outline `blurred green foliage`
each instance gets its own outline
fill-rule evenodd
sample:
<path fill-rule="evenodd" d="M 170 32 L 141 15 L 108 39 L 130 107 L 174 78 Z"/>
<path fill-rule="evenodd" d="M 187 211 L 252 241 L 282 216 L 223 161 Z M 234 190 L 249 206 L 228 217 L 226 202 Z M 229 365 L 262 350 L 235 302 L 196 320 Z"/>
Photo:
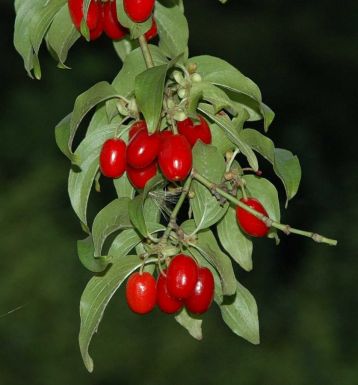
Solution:
<path fill-rule="evenodd" d="M 129 312 L 124 302 L 122 290 L 114 297 L 91 347 L 96 366 L 93 376 L 86 373 L 76 344 L 79 324 L 78 306 L 81 292 L 90 275 L 80 266 L 75 253 L 75 242 L 82 234 L 69 205 L 66 190 L 66 180 L 69 165 L 56 148 L 52 128 L 72 107 L 76 95 L 100 80 L 111 80 L 121 66 L 108 41 L 102 39 L 94 44 L 78 43 L 70 55 L 71 71 L 59 70 L 43 51 L 43 80 L 38 83 L 27 78 L 20 58 L 12 47 L 13 10 L 11 0 L 0 4 L 1 94 L 0 121 L 0 175 L 2 184 L 0 194 L 0 385 L 63 385 L 166 384 L 325 385 L 358 385 L 357 278 L 358 237 L 357 168 L 355 114 L 357 100 L 358 50 L 358 2 L 351 0 L 339 4 L 333 0 L 300 1 L 274 0 L 248 0 L 232 1 L 223 6 L 213 0 L 186 2 L 191 32 L 191 54 L 211 53 L 229 61 L 258 83 L 264 94 L 264 99 L 278 114 L 269 134 L 275 142 L 299 155 L 303 169 L 303 183 L 298 195 L 283 215 L 283 220 L 339 238 L 338 248 L 317 245 L 308 240 L 295 237 L 282 238 L 280 248 L 267 240 L 258 240 L 254 254 L 255 270 L 250 274 L 238 271 L 239 277 L 257 298 L 260 314 L 262 343 L 257 348 L 235 337 L 223 324 L 215 308 L 204 319 L 204 341 L 199 343 L 190 338 L 172 318 L 155 312 L 147 317 L 138 317 Z M 6 314 L 20 305 L 20 310 Z"/>

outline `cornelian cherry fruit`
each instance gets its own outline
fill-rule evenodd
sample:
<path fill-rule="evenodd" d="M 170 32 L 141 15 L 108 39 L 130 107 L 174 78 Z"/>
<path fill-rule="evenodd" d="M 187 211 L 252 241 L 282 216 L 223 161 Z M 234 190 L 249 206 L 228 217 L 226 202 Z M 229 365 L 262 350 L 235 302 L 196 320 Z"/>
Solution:
<path fill-rule="evenodd" d="M 145 121 L 143 120 L 139 120 L 132 124 L 131 128 L 129 130 L 129 139 L 132 139 L 139 131 L 144 130 L 147 132 L 147 126 Z"/>
<path fill-rule="evenodd" d="M 90 32 L 90 39 L 94 40 L 102 34 L 103 30 L 103 5 L 101 1 L 92 0 L 89 7 L 86 21 L 88 28 Z M 81 23 L 84 16 L 83 10 L 84 2 L 83 0 L 68 0 L 68 6 L 71 18 L 77 30 L 81 31 L 80 30 Z"/>
<path fill-rule="evenodd" d="M 153 163 L 146 167 L 141 169 L 137 169 L 129 166 L 127 164 L 127 175 L 129 180 L 133 186 L 137 189 L 143 189 L 148 181 L 156 175 L 157 171 L 157 166 L 156 162 L 153 162 Z"/>
<path fill-rule="evenodd" d="M 126 286 L 126 297 L 127 303 L 130 309 L 134 312 L 138 314 L 144 314 L 148 313 L 154 309 L 156 302 L 156 282 L 154 278 L 150 273 L 146 272 L 141 273 L 137 272 L 138 273 L 134 273 L 128 278 Z"/>
<path fill-rule="evenodd" d="M 195 314 L 203 314 L 208 310 L 212 303 L 214 296 L 214 280 L 213 275 L 209 269 L 204 267 L 198 269 L 198 278 L 193 292 L 185 301 L 185 305 L 188 311 Z"/>
<path fill-rule="evenodd" d="M 150 165 L 157 157 L 159 149 L 160 141 L 159 135 L 156 133 L 150 135 L 146 130 L 141 130 L 133 136 L 128 145 L 127 150 L 127 162 L 131 167 L 136 168 L 144 168 Z"/>
<path fill-rule="evenodd" d="M 198 277 L 198 267 L 196 263 L 193 259 L 188 256 L 181 254 L 179 254 L 172 259 L 167 270 L 167 285 L 168 293 L 173 297 L 177 299 L 184 299 L 189 297 L 193 293 Z"/>
<path fill-rule="evenodd" d="M 103 145 L 100 154 L 100 160 L 99 158 L 101 172 L 104 176 L 112 178 L 119 178 L 125 172 L 126 168 L 126 145 L 124 141 L 120 139 L 113 138 L 106 141 Z"/>
<path fill-rule="evenodd" d="M 264 237 L 269 231 L 269 227 L 261 220 L 257 218 L 253 215 L 241 207 L 237 206 L 236 211 L 236 217 L 241 229 L 249 235 L 255 237 Z M 267 212 L 259 200 L 249 197 L 251 198 L 241 198 L 240 201 L 262 214 L 268 216 Z"/>
<path fill-rule="evenodd" d="M 151 15 L 154 7 L 155 1 L 156 0 L 123 0 L 124 9 L 127 14 L 129 18 L 138 23 L 146 21 Z"/>
<path fill-rule="evenodd" d="M 203 117 L 199 115 L 200 123 L 195 123 L 192 119 L 188 118 L 183 121 L 177 123 L 179 133 L 185 136 L 192 147 L 195 145 L 196 141 L 200 139 L 204 144 L 210 144 L 212 139 L 210 128 L 207 122 Z"/>
<path fill-rule="evenodd" d="M 182 301 L 179 300 L 171 296 L 168 291 L 167 284 L 167 277 L 162 274 L 160 274 L 157 281 L 157 305 L 160 310 L 168 314 L 172 314 L 177 312 L 182 309 L 183 305 Z"/>
<path fill-rule="evenodd" d="M 111 0 L 104 3 L 103 4 L 104 31 L 108 37 L 114 40 L 119 40 L 126 36 L 130 32 L 120 24 L 117 17 L 116 2 Z"/>
<path fill-rule="evenodd" d="M 170 181 L 184 181 L 189 174 L 192 168 L 192 153 L 190 145 L 185 136 L 179 134 L 175 135 L 169 135 L 161 141 L 158 159 L 159 165 L 162 172 L 166 179 Z"/>

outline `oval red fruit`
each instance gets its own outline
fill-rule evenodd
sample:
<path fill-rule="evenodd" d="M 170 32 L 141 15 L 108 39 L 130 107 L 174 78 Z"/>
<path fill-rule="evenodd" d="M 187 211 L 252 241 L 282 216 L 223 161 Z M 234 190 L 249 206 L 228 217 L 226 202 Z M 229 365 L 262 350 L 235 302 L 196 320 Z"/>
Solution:
<path fill-rule="evenodd" d="M 130 309 L 134 312 L 138 314 L 145 314 L 150 312 L 155 307 L 156 301 L 156 282 L 154 278 L 150 273 L 144 272 L 141 274 L 137 272 L 131 275 L 127 281 L 126 288 L 126 297 L 127 303 Z"/>
<path fill-rule="evenodd" d="M 93 40 L 99 37 L 103 30 L 103 9 L 102 2 L 92 0 L 89 7 L 86 21 L 88 28 L 90 32 L 90 39 Z M 80 30 L 81 22 L 84 16 L 83 9 L 83 0 L 68 0 L 68 5 L 72 21 L 77 29 Z"/>
<path fill-rule="evenodd" d="M 129 139 L 132 139 L 139 131 L 144 130 L 147 132 L 147 126 L 145 121 L 143 120 L 139 120 L 132 124 L 132 125 L 129 130 Z"/>
<path fill-rule="evenodd" d="M 237 206 L 236 210 L 236 214 L 237 220 L 239 224 L 243 231 L 244 231 L 249 235 L 255 237 L 264 237 L 269 232 L 269 228 L 264 222 L 242 208 Z M 241 198 L 240 201 L 257 211 L 264 215 L 268 217 L 268 213 L 263 206 L 257 199 L 253 198 L 246 198 L 248 199 Z"/>
<path fill-rule="evenodd" d="M 195 314 L 203 314 L 208 310 L 212 303 L 214 296 L 214 287 L 215 287 L 213 275 L 208 268 L 198 268 L 198 279 L 195 286 L 193 293 L 185 300 L 185 305 L 188 311 Z"/>
<path fill-rule="evenodd" d="M 124 141 L 120 139 L 113 138 L 106 141 L 103 145 L 100 154 L 100 160 L 99 158 L 101 172 L 104 176 L 112 178 L 117 178 L 121 176 L 125 172 L 126 168 L 126 145 Z"/>
<path fill-rule="evenodd" d="M 179 300 L 171 296 L 168 291 L 167 284 L 167 278 L 162 274 L 160 274 L 157 281 L 157 305 L 160 310 L 168 314 L 172 314 L 177 312 L 182 309 L 183 303 Z"/>
<path fill-rule="evenodd" d="M 144 168 L 150 165 L 156 158 L 158 154 L 160 142 L 159 134 L 155 133 L 150 135 L 145 130 L 140 130 L 130 141 L 127 148 L 127 162 L 131 167 L 138 168 Z"/>
<path fill-rule="evenodd" d="M 120 24 L 117 17 L 116 2 L 111 0 L 104 3 L 103 4 L 104 31 L 108 37 L 114 40 L 118 40 L 123 38 L 128 34 L 128 30 Z"/>
<path fill-rule="evenodd" d="M 158 160 L 160 168 L 164 176 L 170 181 L 184 181 L 189 174 L 192 168 L 192 154 L 190 145 L 187 140 L 183 135 L 178 134 L 169 136 L 162 141 L 159 152 Z"/>
<path fill-rule="evenodd" d="M 131 167 L 127 165 L 127 175 L 129 180 L 133 186 L 137 189 L 143 189 L 148 181 L 154 177 L 156 175 L 157 171 L 157 166 L 156 162 L 154 162 L 148 166 L 147 167 L 142 169 L 138 169 Z"/>
<path fill-rule="evenodd" d="M 192 119 L 188 118 L 181 122 L 177 122 L 178 129 L 179 133 L 185 136 L 192 147 L 195 145 L 196 141 L 200 139 L 203 143 L 207 144 L 211 144 L 212 138 L 210 128 L 206 121 L 203 117 L 199 115 L 200 123 L 195 123 Z"/>
<path fill-rule="evenodd" d="M 146 21 L 151 15 L 153 11 L 155 0 L 123 0 L 124 9 L 128 16 L 134 21 L 138 23 Z"/>
<path fill-rule="evenodd" d="M 181 254 L 179 254 L 172 259 L 169 265 L 167 272 L 167 283 L 168 293 L 173 297 L 177 299 L 184 299 L 189 297 L 192 293 L 195 287 L 197 281 L 198 275 L 198 267 L 196 263 L 193 259 L 188 256 Z"/>
<path fill-rule="evenodd" d="M 148 42 L 150 40 L 157 36 L 158 33 L 157 28 L 156 22 L 154 18 L 153 17 L 152 24 L 152 25 L 150 29 L 145 33 L 145 37 Z"/>

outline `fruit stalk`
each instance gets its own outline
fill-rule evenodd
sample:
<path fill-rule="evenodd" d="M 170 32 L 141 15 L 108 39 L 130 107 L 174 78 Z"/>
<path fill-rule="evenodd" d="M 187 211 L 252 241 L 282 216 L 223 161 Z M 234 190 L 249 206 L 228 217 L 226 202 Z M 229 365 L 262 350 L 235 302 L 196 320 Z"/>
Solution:
<path fill-rule="evenodd" d="M 194 170 L 192 170 L 191 176 L 207 188 L 212 192 L 219 194 L 233 204 L 242 208 L 261 220 L 269 227 L 273 227 L 283 232 L 287 235 L 292 233 L 307 237 L 318 243 L 324 243 L 333 246 L 337 246 L 337 240 L 332 239 L 328 238 L 316 233 L 302 230 L 294 228 L 289 225 L 280 223 L 275 221 L 268 217 L 258 212 L 242 202 L 235 197 L 221 189 L 214 183 L 213 183 L 198 173 Z"/>
<path fill-rule="evenodd" d="M 144 35 L 140 35 L 138 39 L 147 68 L 151 68 L 154 67 L 154 63 L 151 55 L 147 41 Z"/>

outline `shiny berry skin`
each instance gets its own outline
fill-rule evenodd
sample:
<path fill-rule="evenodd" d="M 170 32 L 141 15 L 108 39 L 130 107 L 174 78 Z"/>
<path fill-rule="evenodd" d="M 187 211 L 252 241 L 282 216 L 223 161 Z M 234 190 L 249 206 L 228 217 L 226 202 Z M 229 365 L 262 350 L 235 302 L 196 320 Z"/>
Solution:
<path fill-rule="evenodd" d="M 211 272 L 208 268 L 198 268 L 198 279 L 195 286 L 193 293 L 185 301 L 185 305 L 188 311 L 194 314 L 203 314 L 208 310 L 212 303 L 214 296 L 214 291 L 215 285 L 213 276 Z"/>
<path fill-rule="evenodd" d="M 195 145 L 196 141 L 200 139 L 203 143 L 207 144 L 211 144 L 212 137 L 209 125 L 203 117 L 199 115 L 200 123 L 196 123 L 192 119 L 188 118 L 181 122 L 177 122 L 178 129 L 179 133 L 185 136 L 192 147 Z"/>
<path fill-rule="evenodd" d="M 103 29 L 103 9 L 102 2 L 92 0 L 89 7 L 86 21 L 88 28 L 90 32 L 90 39 L 94 40 L 99 37 L 102 33 Z M 80 30 L 80 26 L 84 15 L 83 12 L 83 0 L 68 0 L 68 5 L 72 21 L 77 29 Z"/>
<path fill-rule="evenodd" d="M 146 21 L 151 15 L 154 7 L 155 1 L 156 0 L 123 0 L 124 9 L 127 14 L 133 21 L 138 23 Z"/>
<path fill-rule="evenodd" d="M 172 314 L 177 312 L 182 309 L 183 305 L 182 301 L 179 300 L 173 297 L 168 293 L 167 284 L 167 278 L 162 274 L 160 274 L 157 281 L 157 305 L 161 311 L 168 314 Z"/>
<path fill-rule="evenodd" d="M 148 42 L 150 40 L 157 36 L 158 33 L 157 28 L 156 22 L 154 18 L 153 17 L 152 24 L 152 25 L 150 29 L 145 33 L 145 37 Z"/>
<path fill-rule="evenodd" d="M 131 167 L 136 168 L 144 168 L 150 165 L 157 157 L 159 149 L 160 141 L 159 135 L 156 133 L 150 135 L 146 130 L 140 130 L 130 141 L 127 148 L 127 162 Z"/>
<path fill-rule="evenodd" d="M 196 284 L 198 276 L 198 267 L 196 263 L 193 259 L 188 256 L 181 254 L 179 254 L 172 259 L 169 265 L 167 272 L 167 283 L 168 293 L 173 297 L 177 299 L 183 299 L 188 298 L 192 294 Z"/>
<path fill-rule="evenodd" d="M 130 32 L 120 24 L 117 17 L 116 2 L 114 1 L 108 1 L 103 4 L 104 31 L 108 37 L 114 40 L 119 40 L 126 36 Z"/>
<path fill-rule="evenodd" d="M 168 138 L 173 136 L 173 135 L 172 131 L 164 130 L 166 131 L 162 131 L 159 133 L 160 137 L 161 144 L 162 144 L 164 140 Z"/>
<path fill-rule="evenodd" d="M 248 212 L 244 209 L 237 206 L 236 211 L 236 217 L 241 229 L 249 235 L 255 237 L 264 237 L 269 231 L 269 227 L 265 223 Z M 259 212 L 266 216 L 268 216 L 267 212 L 263 206 L 257 199 L 253 198 L 246 198 L 248 199 L 241 198 L 240 201 Z"/>
<path fill-rule="evenodd" d="M 153 163 L 146 167 L 142 169 L 138 169 L 131 167 L 127 165 L 127 176 L 132 185 L 137 189 L 143 189 L 148 181 L 156 175 L 157 171 L 157 166 L 156 162 L 153 162 Z"/>
<path fill-rule="evenodd" d="M 144 130 L 147 132 L 147 126 L 144 120 L 140 120 L 138 121 L 137 121 L 130 127 L 129 132 L 129 139 L 132 139 L 139 131 Z"/>
<path fill-rule="evenodd" d="M 113 138 L 106 141 L 103 145 L 100 154 L 100 160 L 99 158 L 101 172 L 104 176 L 112 178 L 118 178 L 123 175 L 126 169 L 126 145 L 124 141 L 120 139 Z"/>
<path fill-rule="evenodd" d="M 168 136 L 161 143 L 158 159 L 159 165 L 162 172 L 166 179 L 170 181 L 182 181 L 186 179 L 192 168 L 192 153 L 190 145 L 186 138 L 182 134 Z"/>
<path fill-rule="evenodd" d="M 138 272 L 134 273 L 128 278 L 126 286 L 126 297 L 127 303 L 130 309 L 134 312 L 138 314 L 144 314 L 148 313 L 154 309 L 156 302 L 156 282 L 153 276 L 149 272 L 144 272 L 141 274 Z"/>

